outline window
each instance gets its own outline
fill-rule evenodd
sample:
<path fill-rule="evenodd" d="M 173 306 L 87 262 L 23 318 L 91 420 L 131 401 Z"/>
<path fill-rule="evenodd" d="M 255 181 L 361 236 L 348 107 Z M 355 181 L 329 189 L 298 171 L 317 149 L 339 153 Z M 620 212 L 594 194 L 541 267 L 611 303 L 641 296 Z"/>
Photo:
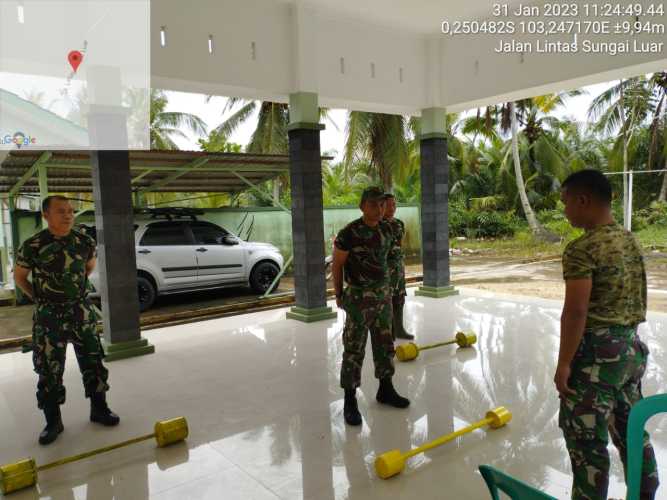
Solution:
<path fill-rule="evenodd" d="M 223 244 L 223 238 L 228 235 L 227 231 L 213 224 L 203 223 L 195 223 L 191 225 L 196 243 L 203 245 L 216 245 Z"/>
<path fill-rule="evenodd" d="M 145 246 L 158 246 L 181 245 L 191 245 L 192 243 L 186 235 L 183 224 L 178 223 L 156 223 L 148 226 L 146 231 L 142 238 L 140 245 Z"/>

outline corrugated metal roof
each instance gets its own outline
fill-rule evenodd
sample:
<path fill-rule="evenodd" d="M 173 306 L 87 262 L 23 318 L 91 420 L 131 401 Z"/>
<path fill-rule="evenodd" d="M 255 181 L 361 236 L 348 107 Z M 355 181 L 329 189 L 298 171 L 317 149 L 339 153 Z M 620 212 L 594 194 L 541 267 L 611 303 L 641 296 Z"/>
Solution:
<path fill-rule="evenodd" d="M 248 185 L 238 175 L 253 183 L 263 182 L 289 171 L 289 156 L 239 153 L 212 153 L 197 151 L 130 151 L 130 166 L 134 189 L 147 192 L 222 192 L 231 193 L 248 190 Z M 44 164 L 48 170 L 48 184 L 50 192 L 92 192 L 90 151 L 52 151 L 51 157 Z M 11 189 L 41 156 L 44 151 L 23 149 L 11 151 L 0 163 L 0 193 L 8 193 Z M 36 174 L 22 186 L 19 193 L 39 193 L 38 180 Z"/>

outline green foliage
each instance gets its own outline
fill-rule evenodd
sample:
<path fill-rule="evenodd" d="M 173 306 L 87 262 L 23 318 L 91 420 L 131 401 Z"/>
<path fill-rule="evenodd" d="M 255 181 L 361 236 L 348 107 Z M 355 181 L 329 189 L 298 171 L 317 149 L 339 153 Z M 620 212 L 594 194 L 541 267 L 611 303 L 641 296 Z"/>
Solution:
<path fill-rule="evenodd" d="M 544 227 L 561 238 L 561 239 L 565 244 L 582 235 L 583 231 L 572 226 L 565 216 L 563 202 L 557 201 L 556 208 L 549 210 L 543 210 L 537 213 L 537 217 Z"/>
<path fill-rule="evenodd" d="M 198 144 L 203 151 L 210 152 L 242 153 L 243 147 L 239 144 L 228 142 L 225 135 L 218 130 L 211 131 L 206 139 L 198 139 Z"/>
<path fill-rule="evenodd" d="M 449 223 L 450 237 L 463 236 L 467 238 L 499 238 L 512 236 L 521 224 L 520 219 L 512 212 L 485 211 L 471 210 L 465 207 L 464 203 L 458 202 L 450 204 L 449 211 Z"/>
<path fill-rule="evenodd" d="M 166 111 L 168 103 L 168 96 L 161 90 L 152 88 L 150 98 L 150 140 L 152 149 L 171 150 L 179 149 L 178 148 L 172 137 L 186 138 L 188 136 L 182 131 L 185 130 L 197 135 L 205 135 L 207 126 L 205 122 L 199 117 L 190 113 Z"/>
<path fill-rule="evenodd" d="M 660 228 L 667 228 L 667 203 L 663 202 L 654 202 L 649 207 L 636 211 L 633 215 L 633 229 L 638 231 L 639 230 L 645 229 L 651 226 L 656 226 Z M 664 242 L 667 246 L 667 241 Z"/>

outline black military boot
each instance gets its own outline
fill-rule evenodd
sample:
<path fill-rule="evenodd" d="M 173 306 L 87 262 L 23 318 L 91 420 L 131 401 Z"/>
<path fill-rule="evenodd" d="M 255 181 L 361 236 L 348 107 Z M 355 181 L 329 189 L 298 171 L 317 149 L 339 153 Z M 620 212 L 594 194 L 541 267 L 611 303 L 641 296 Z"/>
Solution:
<path fill-rule="evenodd" d="M 345 389 L 344 412 L 344 417 L 347 424 L 353 426 L 357 426 L 362 424 L 362 418 L 358 409 L 356 397 L 356 389 Z"/>
<path fill-rule="evenodd" d="M 101 392 L 99 393 L 94 393 L 91 397 L 91 407 L 90 420 L 93 422 L 99 423 L 105 426 L 116 426 L 119 422 L 119 417 L 109 409 L 106 400 L 106 392 Z"/>
<path fill-rule="evenodd" d="M 64 428 L 61 417 L 60 406 L 56 403 L 55 405 L 51 405 L 44 408 L 44 413 L 46 418 L 47 424 L 40 434 L 39 437 L 39 443 L 42 445 L 47 445 L 56 440 L 59 434 L 63 432 Z"/>
<path fill-rule="evenodd" d="M 384 404 L 398 408 L 405 408 L 409 406 L 410 402 L 408 399 L 401 396 L 396 392 L 393 386 L 391 377 L 380 379 L 380 383 L 376 398 L 379 403 Z"/>
<path fill-rule="evenodd" d="M 394 339 L 405 339 L 410 340 L 414 339 L 414 335 L 410 334 L 404 328 L 403 321 L 403 317 L 404 303 L 399 305 L 394 305 L 393 314 L 393 319 L 392 332 Z"/>

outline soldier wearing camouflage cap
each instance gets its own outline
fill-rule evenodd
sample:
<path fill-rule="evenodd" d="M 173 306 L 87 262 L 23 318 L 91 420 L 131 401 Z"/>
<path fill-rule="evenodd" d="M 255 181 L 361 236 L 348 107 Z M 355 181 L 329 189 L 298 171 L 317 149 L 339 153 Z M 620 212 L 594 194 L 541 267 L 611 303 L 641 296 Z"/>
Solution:
<path fill-rule="evenodd" d="M 396 203 L 395 196 L 390 193 L 385 193 L 385 210 L 384 219 L 392 228 L 394 235 L 394 241 L 388 257 L 388 264 L 390 272 L 390 288 L 392 296 L 392 308 L 393 312 L 392 329 L 394 339 L 414 339 L 414 336 L 406 331 L 404 327 L 403 314 L 405 304 L 406 290 L 404 258 L 402 247 L 402 242 L 405 235 L 405 225 L 401 220 L 395 217 L 396 209 Z"/>
<path fill-rule="evenodd" d="M 563 272 L 566 283 L 566 296 L 561 321 L 561 341 L 557 368 L 554 380 L 561 399 L 559 421 L 570 456 L 573 475 L 572 499 L 603 500 L 607 498 L 609 471 L 608 437 L 609 432 L 625 466 L 627 458 L 627 427 L 629 414 L 634 404 L 642 399 L 641 381 L 646 369 L 648 349 L 637 334 L 637 326 L 646 320 L 647 285 L 642 253 L 632 234 L 626 231 L 614 221 L 611 211 L 612 189 L 605 176 L 596 170 L 583 170 L 573 174 L 562 183 L 562 196 L 566 216 L 573 226 L 585 229 L 584 235 L 569 244 L 563 253 Z M 659 482 L 656 462 L 649 435 L 645 432 L 640 497 L 647 500 L 654 498 Z"/>
<path fill-rule="evenodd" d="M 103 351 L 97 331 L 98 316 L 86 296 L 89 274 L 93 271 L 96 261 L 96 243 L 92 238 L 72 229 L 74 221 L 73 209 L 68 200 L 61 196 L 50 196 L 43 200 L 42 210 L 49 227 L 25 241 L 16 254 L 14 271 L 16 285 L 35 302 L 33 318 L 33 366 L 38 375 L 37 394 L 38 407 L 44 411 L 47 424 L 39 437 L 39 443 L 45 445 L 54 441 L 64 429 L 59 405 L 64 404 L 66 395 L 63 380 L 67 343 L 72 342 L 83 379 L 86 397 L 91 399 L 90 421 L 113 427 L 119 423 L 119 417 L 108 408 L 106 398 L 108 372 L 102 363 Z M 27 278 L 32 272 L 32 284 Z"/>
<path fill-rule="evenodd" d="M 398 395 L 392 384 L 394 348 L 392 334 L 392 307 L 387 258 L 394 241 L 394 235 L 390 225 L 383 220 L 385 199 L 383 189 L 372 187 L 363 191 L 360 206 L 363 216 L 349 224 L 339 232 L 335 240 L 333 274 L 337 305 L 347 312 L 343 336 L 344 349 L 340 383 L 345 392 L 344 416 L 348 425 L 360 425 L 362 421 L 356 399 L 356 390 L 360 385 L 367 336 L 370 329 L 376 378 L 381 382 L 375 398 L 378 402 L 403 409 L 409 405 L 409 400 Z M 347 285 L 343 291 L 343 280 Z"/>

